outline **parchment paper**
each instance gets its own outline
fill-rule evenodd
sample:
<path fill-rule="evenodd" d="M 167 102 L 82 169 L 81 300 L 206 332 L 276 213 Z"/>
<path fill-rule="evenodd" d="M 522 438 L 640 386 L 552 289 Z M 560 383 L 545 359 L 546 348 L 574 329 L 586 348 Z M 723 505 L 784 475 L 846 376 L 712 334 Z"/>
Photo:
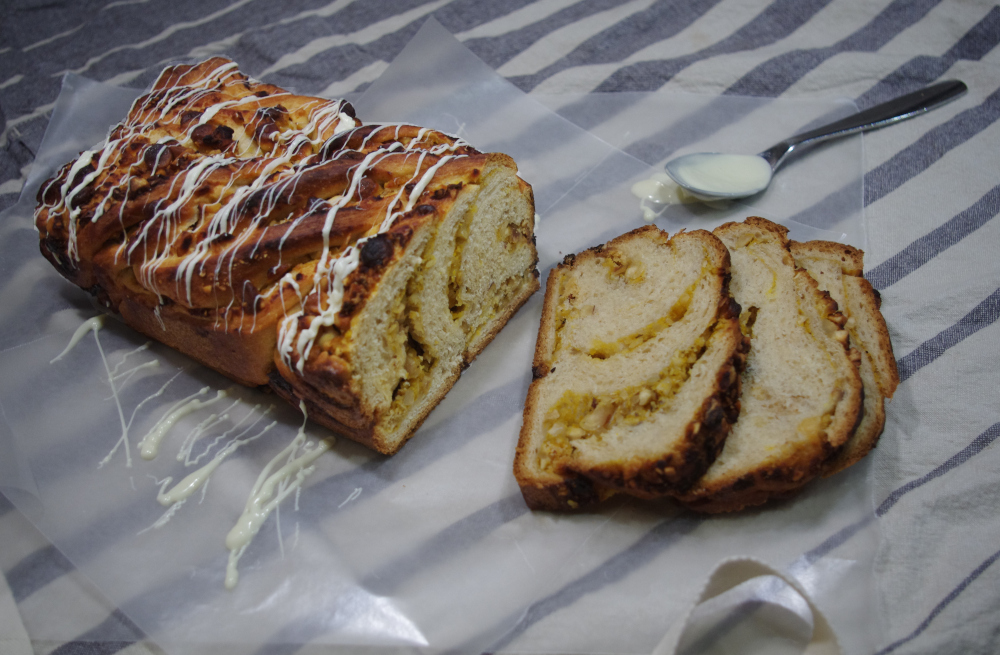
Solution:
<path fill-rule="evenodd" d="M 647 653 L 689 604 L 716 563 L 730 555 L 751 555 L 794 573 L 832 621 L 849 652 L 871 651 L 874 599 L 869 580 L 878 533 L 864 523 L 872 508 L 868 465 L 811 485 L 794 500 L 731 516 L 706 518 L 682 512 L 670 504 L 614 500 L 595 512 L 571 517 L 529 512 L 510 472 L 543 296 L 537 293 L 467 371 L 409 444 L 393 458 L 383 458 L 343 439 L 319 459 L 305 487 L 269 519 L 240 563 L 241 581 L 233 592 L 222 588 L 227 553 L 223 542 L 263 465 L 294 437 L 302 416 L 269 394 L 239 387 L 112 320 L 54 364 L 76 326 L 97 313 L 85 294 L 60 278 L 40 256 L 30 219 L 35 189 L 66 157 L 100 140 L 137 93 L 68 77 L 22 201 L 2 216 L 0 315 L 1 486 L 47 537 L 131 619 L 170 653 L 273 652 L 307 643 L 434 652 L 534 651 Z M 824 116 L 850 111 L 842 102 L 813 103 L 655 94 L 554 103 L 571 119 L 648 160 L 637 159 L 552 112 L 499 77 L 432 21 L 355 104 L 363 121 L 409 121 L 461 135 L 481 149 L 508 152 L 535 190 L 539 223 L 537 238 L 543 274 L 564 255 L 605 241 L 642 224 L 638 201 L 628 192 L 631 184 L 650 174 L 666 129 L 696 137 L 685 149 L 722 141 L 738 152 L 754 152 L 789 131 Z M 666 229 L 707 227 L 755 213 L 789 225 L 794 239 L 831 238 L 863 245 L 859 139 L 813 153 L 821 179 L 790 168 L 765 195 L 720 209 L 683 205 L 658 221 Z M 191 454 L 210 457 L 235 435 L 253 436 L 274 420 L 274 427 L 234 453 L 214 474 L 204 493 L 194 495 L 159 528 L 164 509 L 155 500 L 159 480 L 191 471 L 174 458 L 187 438 L 199 435 Z M 175 403 L 207 387 L 206 397 L 228 388 L 231 398 L 187 417 L 170 431 L 156 460 L 144 461 L 134 451 L 138 441 Z M 828 214 L 809 208 L 856 179 L 858 196 Z M 42 639 L 71 640 L 55 620 Z M 227 409 L 227 418 L 205 429 L 210 414 Z M 847 536 L 836 543 L 823 543 L 840 529 Z M 131 467 L 125 457 L 123 434 L 131 447 Z M 310 424 L 312 437 L 329 436 Z M 770 595 L 782 607 L 780 590 Z"/>

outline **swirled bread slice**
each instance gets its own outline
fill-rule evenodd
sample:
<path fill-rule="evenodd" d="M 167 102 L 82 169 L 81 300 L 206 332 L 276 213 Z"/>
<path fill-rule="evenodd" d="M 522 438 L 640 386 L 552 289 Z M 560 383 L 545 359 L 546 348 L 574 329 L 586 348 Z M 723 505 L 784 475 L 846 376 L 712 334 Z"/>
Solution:
<path fill-rule="evenodd" d="M 527 504 L 534 509 L 574 509 L 619 491 L 646 498 L 684 490 L 700 477 L 714 459 L 738 411 L 739 377 L 746 345 L 738 326 L 739 309 L 728 295 L 729 256 L 721 241 L 703 230 L 670 235 L 648 225 L 566 260 L 550 272 L 533 369 L 535 378 L 528 393 L 514 471 Z"/>
<path fill-rule="evenodd" d="M 791 242 L 790 250 L 797 266 L 808 271 L 817 282 L 820 289 L 829 293 L 847 320 L 845 325 L 852 345 L 861 353 L 860 372 L 864 393 L 862 417 L 853 435 L 839 454 L 825 464 L 823 475 L 831 475 L 861 460 L 877 443 L 885 424 L 884 400 L 891 398 L 899 382 L 897 368 L 886 323 L 880 311 L 880 296 L 863 276 L 863 251 L 848 245 L 823 241 L 811 241 L 805 243 Z"/>
<path fill-rule="evenodd" d="M 796 267 L 790 252 L 786 228 L 754 216 L 743 223 L 727 223 L 714 232 L 726 244 L 732 259 L 731 293 L 742 308 L 740 323 L 752 343 L 742 381 L 740 414 L 720 454 L 702 478 L 678 498 L 693 509 L 710 512 L 731 511 L 766 502 L 770 498 L 791 493 L 824 471 L 827 463 L 844 449 L 861 417 L 862 390 L 857 351 L 849 348 L 845 319 L 828 293 L 821 291 L 807 271 Z"/>
<path fill-rule="evenodd" d="M 296 406 L 303 401 L 311 418 L 384 454 L 397 451 L 473 359 L 538 286 L 533 230 L 534 213 L 531 187 L 518 177 L 515 163 L 507 155 L 480 153 L 461 139 L 410 125 L 362 125 L 348 103 L 293 94 L 247 77 L 229 60 L 214 58 L 197 65 L 168 67 L 99 148 L 83 153 L 40 188 L 35 218 L 42 253 L 63 275 L 91 293 L 138 330 L 247 385 L 269 385 Z"/>

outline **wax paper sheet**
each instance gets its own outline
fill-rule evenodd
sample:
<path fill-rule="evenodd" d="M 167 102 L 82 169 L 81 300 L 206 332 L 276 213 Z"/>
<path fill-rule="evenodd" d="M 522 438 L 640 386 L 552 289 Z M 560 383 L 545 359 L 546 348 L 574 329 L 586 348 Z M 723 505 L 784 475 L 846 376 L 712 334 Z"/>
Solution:
<path fill-rule="evenodd" d="M 110 319 L 55 362 L 78 326 L 97 313 L 85 293 L 62 280 L 39 255 L 31 218 L 34 188 L 69 156 L 99 141 L 137 93 L 69 77 L 21 202 L 2 216 L 0 307 L 1 486 L 47 537 L 137 625 L 169 652 L 278 652 L 304 644 L 372 647 L 393 651 L 648 653 L 691 603 L 710 571 L 725 557 L 747 554 L 792 572 L 828 615 L 849 653 L 871 650 L 873 598 L 869 580 L 877 533 L 864 523 L 872 508 L 868 465 L 811 485 L 794 500 L 731 516 L 701 518 L 670 505 L 615 499 L 592 513 L 567 516 L 529 512 L 510 473 L 542 301 L 537 293 L 476 360 L 403 451 L 388 459 L 342 439 L 319 459 L 300 492 L 290 494 L 241 558 L 239 586 L 225 591 L 226 537 L 264 465 L 294 438 L 303 416 L 271 395 L 236 385 Z M 654 94 L 550 102 L 563 118 L 504 81 L 431 21 L 356 103 L 362 121 L 410 121 L 463 136 L 479 148 L 512 154 L 535 191 L 539 222 L 537 238 L 543 273 L 567 254 L 608 240 L 643 223 L 637 200 L 628 190 L 672 152 L 719 143 L 752 153 L 811 121 L 850 110 L 841 103 L 812 103 Z M 743 204 L 671 206 L 657 222 L 667 230 L 699 228 L 756 213 L 791 226 L 793 238 L 829 238 L 863 245 L 860 141 L 829 146 L 778 176 L 774 189 Z M 178 480 L 238 438 L 241 442 L 200 491 L 171 511 L 157 504 L 156 493 L 167 476 Z M 224 390 L 228 395 L 178 421 L 151 462 L 138 457 L 136 444 L 168 411 L 190 398 L 208 400 Z M 830 200 L 831 212 L 803 216 L 800 209 L 857 180 L 858 197 Z M 795 608 L 766 583 L 746 592 L 722 613 L 744 606 L 747 597 Z M 41 639 L 71 640 L 55 620 Z M 331 436 L 318 426 L 305 426 L 312 439 Z M 834 533 L 850 535 L 837 543 L 822 540 Z"/>

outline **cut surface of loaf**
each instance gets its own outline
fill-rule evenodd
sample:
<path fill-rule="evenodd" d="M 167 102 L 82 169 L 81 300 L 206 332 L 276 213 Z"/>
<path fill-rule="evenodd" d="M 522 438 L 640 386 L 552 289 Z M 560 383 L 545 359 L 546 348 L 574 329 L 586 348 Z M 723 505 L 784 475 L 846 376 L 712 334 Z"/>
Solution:
<path fill-rule="evenodd" d="M 384 454 L 397 451 L 475 357 L 538 286 L 532 191 L 507 155 L 479 152 L 461 139 L 410 125 L 362 125 L 347 102 L 296 95 L 245 76 L 232 61 L 216 57 L 197 65 L 168 67 L 99 148 L 83 153 L 39 189 L 35 219 L 43 255 L 68 279 L 90 292 L 133 327 L 246 385 L 268 385 L 295 405 L 303 402 L 311 418 Z"/>
<path fill-rule="evenodd" d="M 752 343 L 743 375 L 740 414 L 719 456 L 701 479 L 678 499 L 693 509 L 710 512 L 733 511 L 793 492 L 824 471 L 827 462 L 841 452 L 853 433 L 862 411 L 862 385 L 858 369 L 858 353 L 848 347 L 848 333 L 843 328 L 846 319 L 837 310 L 837 305 L 805 270 L 797 269 L 790 252 L 786 228 L 754 216 L 741 223 L 727 223 L 714 232 L 728 246 L 732 261 L 731 293 L 742 308 L 740 324 Z"/>
<path fill-rule="evenodd" d="M 849 333 L 851 345 L 861 353 L 860 372 L 864 393 L 863 415 L 853 435 L 839 454 L 825 464 L 823 475 L 831 475 L 861 460 L 877 443 L 885 424 L 884 400 L 892 396 L 900 381 L 887 327 L 880 311 L 880 297 L 863 276 L 863 251 L 848 245 L 823 241 L 804 242 L 791 242 L 790 250 L 797 266 L 806 270 L 817 282 L 820 289 L 828 292 L 846 318 L 845 328 Z"/>
<path fill-rule="evenodd" d="M 529 389 L 514 469 L 526 503 L 534 509 L 572 509 L 596 502 L 617 490 L 641 497 L 656 497 L 689 487 L 713 461 L 738 411 L 739 377 L 746 345 L 738 327 L 739 310 L 728 294 L 729 256 L 721 242 L 706 231 L 683 232 L 672 237 L 649 225 L 575 256 L 570 256 L 549 275 L 533 370 L 535 378 Z"/>

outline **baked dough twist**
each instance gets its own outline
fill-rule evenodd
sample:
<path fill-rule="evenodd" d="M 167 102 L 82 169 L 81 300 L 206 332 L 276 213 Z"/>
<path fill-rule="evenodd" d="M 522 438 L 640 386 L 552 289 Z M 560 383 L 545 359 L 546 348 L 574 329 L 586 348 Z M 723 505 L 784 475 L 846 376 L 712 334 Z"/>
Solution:
<path fill-rule="evenodd" d="M 245 76 L 230 60 L 216 57 L 200 64 L 168 67 L 100 147 L 80 155 L 40 188 L 35 218 L 42 254 L 68 279 L 91 293 L 134 328 L 249 386 L 268 385 L 295 405 L 304 402 L 310 417 L 342 434 L 389 455 L 400 448 L 472 360 L 538 286 L 532 188 L 517 176 L 516 164 L 506 155 L 481 153 L 461 139 L 412 125 L 362 125 L 347 102 L 296 95 Z"/>

